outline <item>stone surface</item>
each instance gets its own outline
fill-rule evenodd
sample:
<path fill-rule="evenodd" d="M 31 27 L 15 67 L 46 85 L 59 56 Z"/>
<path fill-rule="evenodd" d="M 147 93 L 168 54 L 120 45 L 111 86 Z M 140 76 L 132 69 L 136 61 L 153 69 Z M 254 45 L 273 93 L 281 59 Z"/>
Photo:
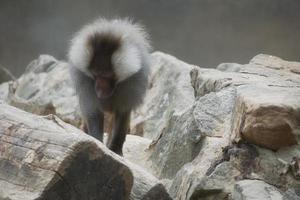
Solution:
<path fill-rule="evenodd" d="M 153 199 L 164 200 L 170 200 L 172 199 L 169 195 L 164 185 L 155 177 L 151 174 L 142 169 L 136 165 L 131 164 L 127 163 L 133 173 L 134 178 L 134 182 L 130 197 L 130 200 L 142 200 Z"/>
<path fill-rule="evenodd" d="M 152 53 L 152 57 L 151 75 L 150 79 L 149 88 L 143 105 L 138 109 L 133 118 L 133 121 L 137 124 L 144 122 L 143 127 L 143 136 L 151 139 L 159 137 L 161 132 L 168 123 L 170 117 L 180 115 L 190 107 L 191 107 L 194 101 L 194 96 L 193 89 L 190 83 L 190 78 L 189 74 L 192 67 L 189 65 L 171 56 L 158 52 Z"/>
<path fill-rule="evenodd" d="M 214 166 L 213 165 L 214 162 L 219 159 L 222 154 L 222 147 L 224 147 L 228 144 L 223 140 L 215 137 L 204 137 L 201 143 L 201 146 L 206 148 L 204 150 L 200 151 L 196 158 L 193 161 L 186 164 L 178 171 L 175 177 L 172 182 L 170 189 L 169 188 L 170 193 L 174 199 L 179 199 L 204 198 L 215 195 L 217 196 L 219 195 L 223 196 L 225 194 L 222 191 L 224 186 L 224 182 L 229 183 L 233 181 L 228 181 L 227 176 L 232 177 L 238 172 L 231 171 L 231 168 L 226 169 L 222 169 L 220 173 L 225 173 L 222 175 L 228 175 L 223 177 L 219 176 L 223 181 L 215 181 L 211 180 L 211 178 L 207 176 L 207 173 L 211 174 L 215 171 L 219 164 Z M 227 187 L 232 187 L 232 184 L 226 184 Z M 206 182 L 210 179 L 210 183 Z"/>
<path fill-rule="evenodd" d="M 300 135 L 300 115 L 299 111 L 300 101 L 300 88 L 290 88 L 288 89 L 282 88 L 264 87 L 266 86 L 252 88 L 252 86 L 241 86 L 238 92 L 238 96 L 236 108 L 236 122 L 240 122 L 235 127 L 236 130 L 240 129 L 240 133 L 243 138 L 250 142 L 273 150 L 277 150 L 283 147 L 293 145 L 298 143 L 297 137 Z M 256 92 L 256 96 L 252 94 Z"/>
<path fill-rule="evenodd" d="M 261 200 L 265 199 L 274 200 L 299 200 L 300 198 L 296 194 L 291 191 L 285 192 L 280 191 L 279 189 L 262 181 L 256 180 L 244 180 L 236 183 L 234 187 L 233 198 L 233 200 Z"/>
<path fill-rule="evenodd" d="M 231 84 L 236 85 L 238 96 L 235 109 L 235 120 L 233 137 L 242 137 L 250 142 L 273 150 L 277 150 L 286 146 L 290 146 L 299 142 L 300 128 L 300 115 L 299 111 L 300 103 L 300 79 L 298 71 L 300 67 L 299 63 L 285 61 L 277 57 L 261 54 L 253 58 L 248 65 L 240 65 L 239 69 L 234 71 L 241 77 L 234 77 Z M 231 74 L 232 68 L 236 69 L 237 65 L 229 65 L 226 67 L 219 66 L 224 72 Z"/>
<path fill-rule="evenodd" d="M 141 166 L 149 172 L 152 173 L 154 172 L 150 166 L 151 164 L 148 158 L 149 158 L 149 149 L 148 149 L 151 142 L 151 140 L 139 136 L 131 135 L 127 135 L 126 140 L 124 144 L 123 151 L 124 158 L 137 165 Z"/>
<path fill-rule="evenodd" d="M 65 123 L 55 116 L 51 115 L 43 117 L 30 114 L 0 102 L 0 199 L 67 199 L 129 199 L 133 200 L 154 198 L 153 199 L 169 200 L 170 198 L 165 188 L 158 179 L 140 167 L 127 161 L 110 151 L 100 142 L 68 124 Z"/>
<path fill-rule="evenodd" d="M 79 127 L 81 122 L 78 104 L 69 75 L 69 71 L 67 63 L 57 61 L 55 58 L 47 55 L 41 55 L 39 58 L 31 62 L 27 67 L 24 74 L 10 88 L 7 100 L 9 104 L 29 112 L 42 115 L 55 114 L 63 120 Z"/>
<path fill-rule="evenodd" d="M 6 82 L 1 84 L 0 85 L 0 100 L 6 102 L 8 101 L 9 88 L 10 82 Z"/>
<path fill-rule="evenodd" d="M 219 66 L 217 70 L 213 69 L 205 69 L 193 66 L 189 67 L 190 83 L 194 90 L 195 101 L 192 106 L 188 106 L 179 116 L 169 116 L 168 121 L 151 147 L 152 154 L 150 157 L 157 175 L 164 178 L 174 179 L 169 190 L 174 199 L 208 199 L 212 198 L 219 199 L 226 198 L 231 195 L 234 182 L 247 178 L 251 178 L 264 180 L 279 187 L 289 187 L 295 190 L 299 187 L 295 179 L 297 171 L 294 178 L 289 176 L 289 166 L 295 166 L 296 162 L 292 163 L 283 162 L 272 150 L 287 149 L 289 157 L 297 156 L 296 152 L 291 151 L 295 144 L 299 144 L 300 84 L 300 75 L 290 71 L 292 65 L 286 61 L 281 64 L 281 69 L 272 69 L 272 62 L 282 62 L 279 58 L 262 55 L 258 55 L 248 64 L 244 65 L 227 63 Z M 172 63 L 174 59 L 161 54 L 159 56 L 168 62 Z M 257 59 L 268 60 L 268 66 L 264 66 L 262 62 L 255 64 Z M 268 149 L 260 148 L 247 144 L 248 142 Z"/>
<path fill-rule="evenodd" d="M 224 137 L 225 141 L 229 142 L 230 127 L 228 125 L 231 119 L 231 113 L 235 94 L 234 90 L 225 90 L 218 93 L 211 93 L 198 99 L 194 106 L 189 109 L 181 115 L 175 115 L 171 117 L 169 122 L 163 131 L 161 137 L 152 148 L 151 159 L 159 177 L 166 178 L 172 178 L 183 165 L 193 160 L 200 152 L 203 146 L 201 140 L 206 137 Z"/>
<path fill-rule="evenodd" d="M 111 152 L 99 142 L 83 133 L 77 129 L 63 122 L 55 116 L 50 115 L 46 117 L 35 116 L 10 106 L 4 104 L 0 104 L 0 199 L 67 199 L 86 199 L 87 197 L 91 199 L 128 199 L 130 195 L 134 179 L 131 171 L 119 157 Z"/>

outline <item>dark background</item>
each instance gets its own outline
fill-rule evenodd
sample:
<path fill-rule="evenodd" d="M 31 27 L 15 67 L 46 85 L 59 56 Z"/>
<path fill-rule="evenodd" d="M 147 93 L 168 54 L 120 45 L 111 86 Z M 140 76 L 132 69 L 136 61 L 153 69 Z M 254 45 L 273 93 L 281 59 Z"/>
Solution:
<path fill-rule="evenodd" d="M 58 1 L 50 0 L 0 0 L 0 64 L 8 68 L 16 75 L 20 75 L 28 63 L 40 54 L 50 54 L 59 59 L 64 59 L 67 51 L 69 41 L 72 35 L 76 31 L 84 24 L 93 20 L 98 16 L 127 16 L 132 17 L 146 26 L 151 35 L 154 49 L 172 54 L 185 61 L 204 67 L 214 67 L 222 62 L 233 62 L 246 63 L 254 56 L 260 53 L 265 53 L 279 56 L 285 59 L 299 61 L 300 43 L 300 0 L 130 0 L 62 0 Z"/>

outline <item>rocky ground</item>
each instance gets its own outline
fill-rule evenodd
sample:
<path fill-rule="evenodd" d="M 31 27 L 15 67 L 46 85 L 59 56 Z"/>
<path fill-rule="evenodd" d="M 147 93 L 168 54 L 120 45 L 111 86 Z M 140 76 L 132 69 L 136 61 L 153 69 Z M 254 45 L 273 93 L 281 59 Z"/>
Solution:
<path fill-rule="evenodd" d="M 31 62 L 22 76 L 16 80 L 0 84 L 0 199 L 24 199 L 25 194 L 27 199 L 163 199 L 209 199 L 260 200 L 267 199 L 300 200 L 300 63 L 286 61 L 274 56 L 266 55 L 257 55 L 248 64 L 222 63 L 215 69 L 207 69 L 185 63 L 167 54 L 156 52 L 152 54 L 153 60 L 151 79 L 148 92 L 144 103 L 132 116 L 131 124 L 132 134 L 127 136 L 123 159 L 108 150 L 104 145 L 70 125 L 82 127 L 78 104 L 69 76 L 67 63 L 59 61 L 49 55 L 44 55 Z"/>

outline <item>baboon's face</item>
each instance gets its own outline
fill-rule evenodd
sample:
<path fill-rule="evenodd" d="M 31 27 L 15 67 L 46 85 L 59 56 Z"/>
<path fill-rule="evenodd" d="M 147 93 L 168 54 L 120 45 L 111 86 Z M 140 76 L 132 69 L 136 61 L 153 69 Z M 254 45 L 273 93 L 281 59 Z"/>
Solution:
<path fill-rule="evenodd" d="M 114 75 L 115 74 L 111 71 L 99 71 L 95 73 L 93 73 L 93 75 L 95 82 L 95 90 L 96 94 L 99 99 L 104 99 L 109 97 L 112 96 L 113 93 L 116 86 L 116 81 Z"/>

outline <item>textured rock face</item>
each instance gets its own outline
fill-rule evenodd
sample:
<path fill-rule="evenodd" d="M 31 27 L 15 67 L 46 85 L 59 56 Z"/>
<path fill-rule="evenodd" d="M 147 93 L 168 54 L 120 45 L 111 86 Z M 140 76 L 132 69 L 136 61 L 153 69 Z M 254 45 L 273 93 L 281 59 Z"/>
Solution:
<path fill-rule="evenodd" d="M 300 199 L 296 194 L 288 190 L 288 191 L 284 193 L 273 186 L 266 183 L 262 181 L 254 180 L 245 180 L 237 182 L 234 188 L 233 197 L 234 200 L 260 200 L 264 199 L 277 200 L 288 200 L 293 199 L 295 200 Z"/>
<path fill-rule="evenodd" d="M 112 153 L 99 142 L 88 136 L 77 129 L 63 122 L 55 116 L 42 117 L 33 115 L 4 104 L 0 102 L 0 187 L 0 199 L 13 199 L 17 200 L 22 199 L 86 199 L 86 195 L 93 199 L 128 199 L 133 185 L 133 176 L 131 171 L 126 165 L 122 159 Z"/>
<path fill-rule="evenodd" d="M 165 127 L 169 120 L 174 115 L 181 115 L 186 110 L 193 105 L 194 99 L 194 92 L 190 82 L 190 78 L 189 73 L 193 66 L 187 64 L 171 56 L 157 52 L 152 55 L 153 60 L 153 64 L 151 67 L 151 74 L 149 88 L 143 105 L 134 116 L 133 120 L 139 122 L 147 121 L 143 125 L 143 130 L 144 136 L 151 139 L 160 137 L 160 134 Z"/>
<path fill-rule="evenodd" d="M 132 116 L 132 127 L 133 133 L 140 136 L 127 136 L 124 148 L 124 158 L 144 168 L 148 173 L 138 170 L 130 164 L 126 165 L 131 169 L 134 178 L 131 199 L 160 199 L 168 199 L 167 188 L 173 199 L 183 200 L 188 199 L 300 199 L 300 193 L 300 95 L 300 63 L 285 61 L 277 57 L 266 55 L 255 56 L 248 64 L 225 63 L 221 64 L 215 69 L 206 69 L 185 63 L 169 55 L 157 52 L 152 54 L 153 63 L 149 89 L 144 103 Z M 55 114 L 65 121 L 77 126 L 81 124 L 77 101 L 73 90 L 70 85 L 66 64 L 48 56 L 43 56 L 29 65 L 25 73 L 17 82 L 4 83 L 0 85 L 0 99 L 10 104 L 37 114 Z"/>
<path fill-rule="evenodd" d="M 292 151 L 292 149 L 299 149 L 300 77 L 296 72 L 299 67 L 299 63 L 291 63 L 272 56 L 260 55 L 252 59 L 248 65 L 233 64 L 222 64 L 216 69 L 205 69 L 194 66 L 181 65 L 183 71 L 188 70 L 190 75 L 184 79 L 187 87 L 192 86 L 194 90 L 194 96 L 192 104 L 185 107 L 170 116 L 161 132 L 151 147 L 150 159 L 155 172 L 159 177 L 173 180 L 169 190 L 174 199 L 221 199 L 231 197 L 234 184 L 237 180 L 248 179 L 256 179 L 263 180 L 282 189 L 287 188 L 299 195 L 299 185 L 296 179 L 298 175 L 289 176 L 289 167 L 298 163 L 290 157 L 299 157 L 299 152 Z M 154 54 L 154 59 L 163 60 L 169 60 L 164 62 L 174 63 L 176 59 L 162 54 Z M 287 149 L 288 158 L 280 156 L 271 150 Z M 163 93 L 159 93 L 155 98 L 157 103 L 163 99 Z M 171 99 L 166 110 L 171 112 L 173 103 Z M 181 82 L 176 82 L 177 88 Z M 143 123 L 147 125 L 147 120 Z"/>
<path fill-rule="evenodd" d="M 282 147 L 297 144 L 297 136 L 299 136 L 300 119 L 299 110 L 300 99 L 299 74 L 295 73 L 300 66 L 299 63 L 284 61 L 276 57 L 264 55 L 260 55 L 255 57 L 251 60 L 249 65 L 241 66 L 238 73 L 255 74 L 263 80 L 257 80 L 257 82 L 238 87 L 239 98 L 237 100 L 236 113 L 241 114 L 236 116 L 237 118 L 236 130 L 240 129 L 240 135 L 250 142 L 270 149 L 277 150 Z"/>
<path fill-rule="evenodd" d="M 55 116 L 49 115 L 44 117 L 33 115 L 0 102 L 0 199 L 13 199 L 17 200 L 22 199 L 63 199 L 67 200 L 96 199 L 110 200 L 115 199 L 129 199 L 133 200 L 140 199 L 147 199 L 152 196 L 155 199 L 168 200 L 170 198 L 164 186 L 152 175 L 145 171 L 141 168 L 123 159 L 106 148 L 102 143 L 87 135 L 75 128 L 65 123 Z"/>
<path fill-rule="evenodd" d="M 9 104 L 17 107 L 32 113 L 45 115 L 50 114 L 55 114 L 65 121 L 77 126 L 81 123 L 77 100 L 75 96 L 75 93 L 71 85 L 68 68 L 68 64 L 63 62 L 59 62 L 53 57 L 46 55 L 41 55 L 38 59 L 31 62 L 26 69 L 24 74 L 16 81 L 10 84 L 4 83 L 3 88 L 3 94 L 2 99 L 6 100 Z M 4 93 L 7 89 L 9 92 Z"/>

